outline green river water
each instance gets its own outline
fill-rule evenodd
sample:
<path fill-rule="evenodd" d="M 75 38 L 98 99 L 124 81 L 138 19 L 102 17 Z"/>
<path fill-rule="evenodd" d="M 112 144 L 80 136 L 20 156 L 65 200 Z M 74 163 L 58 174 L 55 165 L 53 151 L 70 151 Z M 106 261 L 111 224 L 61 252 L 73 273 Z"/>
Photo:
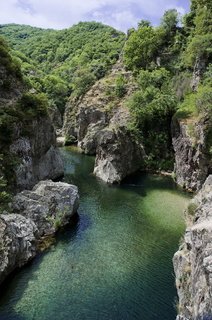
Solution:
<path fill-rule="evenodd" d="M 121 185 L 108 185 L 91 175 L 95 158 L 79 154 L 74 148 L 66 147 L 60 149 L 63 154 L 66 172 L 63 181 L 78 185 L 80 196 L 80 206 L 78 212 L 78 217 L 74 218 L 72 224 L 57 234 L 53 243 L 48 249 L 40 253 L 32 262 L 12 276 L 0 293 L 0 320 L 170 320 L 174 320 L 176 316 L 174 304 L 177 295 L 174 283 L 174 273 L 172 263 L 172 257 L 178 246 L 179 240 L 185 229 L 183 218 L 183 212 L 191 196 L 177 187 L 170 178 L 139 172 L 124 180 Z"/>

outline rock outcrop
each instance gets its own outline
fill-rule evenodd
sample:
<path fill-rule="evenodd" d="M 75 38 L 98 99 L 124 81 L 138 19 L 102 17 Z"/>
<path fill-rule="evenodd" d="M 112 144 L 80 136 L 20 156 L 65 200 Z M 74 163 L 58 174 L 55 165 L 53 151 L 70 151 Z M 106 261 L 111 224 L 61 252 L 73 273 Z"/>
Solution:
<path fill-rule="evenodd" d="M 145 157 L 145 152 L 142 145 L 132 139 L 131 135 L 127 131 L 125 126 L 116 129 L 112 128 L 102 130 L 99 135 L 98 140 L 98 144 L 94 170 L 95 175 L 103 180 L 108 183 L 118 183 L 128 174 L 135 171 L 140 167 L 142 159 L 146 158 Z"/>
<path fill-rule="evenodd" d="M 86 154 L 96 155 L 94 174 L 103 180 L 109 183 L 115 183 L 119 182 L 127 175 L 135 171 L 139 168 L 145 154 L 143 147 L 139 142 L 134 139 L 130 138 L 130 132 L 128 129 L 128 125 L 131 119 L 128 109 L 124 104 L 125 99 L 131 95 L 136 90 L 138 90 L 137 85 L 131 81 L 132 77 L 132 73 L 125 71 L 120 60 L 113 68 L 111 74 L 107 77 L 98 81 L 81 99 L 77 101 L 72 97 L 67 105 L 64 120 L 64 125 L 63 129 L 68 140 L 73 141 L 77 141 L 79 148 Z M 118 74 L 122 76 L 125 80 L 125 84 L 124 88 L 125 92 L 124 97 L 118 97 L 115 92 L 116 90 L 115 80 Z"/>
<path fill-rule="evenodd" d="M 55 179 L 62 176 L 64 172 L 63 161 L 60 152 L 56 147 L 56 138 L 55 131 L 51 122 L 50 118 L 47 116 L 33 121 L 30 125 L 29 132 L 24 135 L 25 125 L 22 123 L 17 124 L 14 128 L 13 133 L 12 142 L 10 146 L 10 152 L 15 155 L 20 159 L 20 164 L 16 170 L 17 190 L 20 191 L 26 189 L 30 189 L 39 181 L 47 179 Z"/>
<path fill-rule="evenodd" d="M 20 267 L 22 266 L 36 255 L 38 248 L 38 244 L 37 239 L 38 231 L 36 225 L 31 220 L 27 219 L 21 215 L 15 214 L 1 214 L 0 217 L 0 284 L 16 267 Z"/>
<path fill-rule="evenodd" d="M 191 190 L 196 191 L 200 190 L 211 169 L 211 164 L 209 154 L 207 148 L 205 136 L 205 130 L 206 124 L 202 119 L 202 122 L 197 122 L 191 119 L 184 121 L 174 118 L 172 122 L 172 141 L 175 153 L 175 166 L 174 170 L 176 177 L 176 182 L 181 186 Z"/>
<path fill-rule="evenodd" d="M 186 230 L 183 244 L 180 245 L 179 251 L 175 253 L 173 260 L 176 277 L 176 285 L 179 297 L 178 314 L 177 320 L 189 320 L 212 319 L 212 236 L 212 175 L 210 175 L 205 182 L 201 190 L 189 204 L 186 214 L 186 219 L 189 225 Z"/>
<path fill-rule="evenodd" d="M 78 190 L 76 186 L 61 182 L 55 183 L 51 181 L 41 181 L 34 187 L 32 191 L 25 190 L 15 196 L 11 206 L 12 214 L 8 213 L 0 214 L 0 283 L 16 268 L 22 266 L 28 261 L 34 257 L 38 251 L 39 247 L 39 241 L 42 237 L 54 233 L 59 227 L 68 223 L 73 215 L 77 210 L 79 203 L 79 199 Z"/>

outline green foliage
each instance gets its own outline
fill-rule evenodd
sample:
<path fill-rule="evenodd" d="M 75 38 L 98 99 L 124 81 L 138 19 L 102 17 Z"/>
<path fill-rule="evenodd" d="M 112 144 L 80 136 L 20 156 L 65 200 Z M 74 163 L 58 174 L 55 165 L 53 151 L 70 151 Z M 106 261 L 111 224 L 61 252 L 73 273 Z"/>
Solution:
<path fill-rule="evenodd" d="M 68 29 L 61 30 L 41 29 L 28 26 L 12 24 L 4 25 L 0 25 L 0 35 L 4 36 L 13 47 L 13 55 L 21 65 L 21 69 L 25 76 L 24 81 L 31 88 L 36 89 L 38 93 L 45 92 L 47 96 L 58 108 L 63 113 L 66 102 L 73 88 L 77 88 L 76 96 L 81 95 L 81 91 L 85 93 L 86 88 L 90 88 L 89 81 L 81 80 L 86 82 L 86 86 L 83 90 L 79 90 L 80 84 L 75 83 L 79 81 L 79 69 L 85 70 L 91 74 L 90 79 L 99 79 L 103 77 L 112 65 L 118 58 L 125 39 L 124 33 L 117 31 L 113 28 L 96 22 L 81 22 Z"/>
<path fill-rule="evenodd" d="M 87 92 L 95 82 L 96 79 L 94 75 L 87 69 L 82 69 L 75 72 L 73 80 L 73 84 L 72 86 L 74 93 L 74 95 L 78 98 Z"/>
<path fill-rule="evenodd" d="M 65 144 L 67 146 L 72 145 L 77 143 L 77 138 L 75 136 L 68 134 L 66 134 L 65 139 L 64 145 Z"/>
<path fill-rule="evenodd" d="M 201 5 L 199 4 L 196 11 L 196 15 L 194 21 L 196 27 L 195 29 L 195 33 L 198 35 L 204 35 L 208 33 L 212 33 L 212 24 L 211 20 L 212 12 L 212 6 L 207 4 L 208 5 Z"/>
<path fill-rule="evenodd" d="M 177 26 L 180 20 L 180 13 L 175 9 L 170 9 L 166 11 L 165 12 L 162 18 L 161 19 L 161 25 L 166 27 L 169 31 L 169 33 L 174 32 L 176 32 Z"/>
<path fill-rule="evenodd" d="M 211 85 L 212 87 L 212 63 L 210 64 L 209 64 L 205 72 L 203 77 L 202 82 L 204 85 Z"/>
<path fill-rule="evenodd" d="M 161 20 L 160 26 L 156 28 L 156 32 L 158 41 L 158 44 L 160 48 L 160 50 L 168 49 L 174 51 L 170 47 L 176 44 L 175 36 L 176 36 L 178 31 L 178 37 L 179 39 L 179 34 L 180 28 L 177 27 L 178 24 L 180 20 L 180 13 L 175 9 L 166 10 Z M 176 40 L 179 41 L 179 40 L 180 39 Z"/>
<path fill-rule="evenodd" d="M 5 208 L 5 204 L 9 201 L 10 197 L 9 195 L 13 192 L 13 188 L 14 188 L 16 184 L 15 177 L 16 177 L 15 170 L 20 163 L 20 159 L 9 151 L 11 141 L 15 138 L 13 136 L 14 132 L 13 127 L 20 123 L 24 126 L 20 126 L 21 135 L 28 134 L 30 133 L 32 120 L 38 117 L 42 117 L 47 115 L 48 101 L 44 95 L 45 94 L 36 94 L 24 93 L 17 102 L 16 104 L 5 107 L 0 107 L 0 210 L 3 210 Z"/>
<path fill-rule="evenodd" d="M 160 169 L 172 170 L 173 168 L 172 150 L 171 146 L 170 125 L 173 114 L 176 111 L 177 99 L 175 94 L 169 85 L 169 72 L 164 69 L 156 70 L 152 72 L 142 70 L 138 77 L 138 82 L 143 90 L 134 93 L 128 103 L 129 109 L 134 119 L 134 129 L 132 126 L 132 130 L 135 130 L 142 138 L 145 149 L 148 155 L 146 163 L 147 166 L 153 169 Z"/>
<path fill-rule="evenodd" d="M 212 34 L 206 34 L 204 35 L 197 35 L 193 37 L 186 50 L 185 54 L 185 62 L 187 66 L 193 68 L 196 58 L 198 58 L 206 62 L 206 64 L 210 63 L 212 60 Z"/>
<path fill-rule="evenodd" d="M 47 96 L 49 100 L 55 101 L 54 102 L 54 103 L 58 108 L 61 112 L 62 114 L 64 113 L 64 109 L 67 99 L 68 95 L 70 95 L 70 89 L 68 85 L 58 76 L 54 75 L 47 75 L 43 80 L 43 89 Z"/>
<path fill-rule="evenodd" d="M 0 154 L 0 211 L 2 211 L 4 207 L 5 203 L 7 203 L 8 202 L 10 198 L 9 194 L 6 190 L 7 184 L 7 182 L 4 176 L 4 171 L 3 158 L 3 154 Z"/>
<path fill-rule="evenodd" d="M 139 84 L 143 90 L 145 90 L 149 87 L 152 86 L 156 88 L 161 89 L 162 87 L 167 85 L 167 81 L 171 80 L 170 79 L 170 72 L 165 69 L 166 68 L 162 68 L 160 69 L 152 71 L 154 72 L 145 71 L 141 70 L 137 78 L 138 85 Z"/>
<path fill-rule="evenodd" d="M 1 151 L 0 158 L 0 214 L 4 209 L 8 210 L 7 204 L 11 199 L 11 193 L 13 192 L 13 188 L 15 185 L 15 173 L 14 171 L 16 167 L 18 162 L 16 157 L 10 153 L 6 145 L 3 149 L 3 145 L 1 143 L 0 153 Z"/>
<path fill-rule="evenodd" d="M 194 92 L 186 96 L 184 100 L 179 106 L 179 108 L 175 116 L 180 119 L 186 119 L 190 117 L 198 117 L 212 116 L 212 103 L 211 105 L 212 97 L 212 90 L 211 86 L 207 85 L 207 86 L 202 85 L 200 86 L 199 87 L 198 92 Z"/>
<path fill-rule="evenodd" d="M 192 216 L 194 216 L 195 212 L 196 208 L 197 210 L 198 205 L 195 203 L 190 203 L 187 208 L 187 213 Z"/>
<path fill-rule="evenodd" d="M 151 22 L 148 20 L 141 20 L 138 24 L 138 28 L 144 27 L 148 27 L 151 26 Z"/>
<path fill-rule="evenodd" d="M 19 79 L 22 79 L 22 75 L 21 73 L 20 66 L 17 61 L 16 61 L 11 57 L 8 46 L 4 39 L 1 36 L 0 39 L 0 66 L 4 67 L 8 75 L 10 75 L 14 76 Z"/>
<path fill-rule="evenodd" d="M 48 114 L 48 101 L 46 97 L 43 93 L 39 94 L 24 93 L 21 97 L 17 102 L 17 109 L 25 113 L 25 117 L 39 117 L 44 116 Z"/>
<path fill-rule="evenodd" d="M 188 39 L 189 40 L 188 45 L 186 52 L 186 57 L 185 62 L 187 67 L 193 67 L 196 58 L 198 58 L 202 61 L 207 65 L 212 62 L 212 22 L 211 18 L 212 14 L 212 6 L 211 1 L 204 0 L 192 0 L 192 5 L 193 9 L 192 10 L 194 18 L 193 19 L 193 23 L 195 28 L 194 31 L 194 36 Z"/>
<path fill-rule="evenodd" d="M 147 69 L 151 66 L 151 62 L 152 62 L 157 52 L 157 38 L 154 29 L 150 26 L 146 27 L 142 27 L 132 33 L 129 38 L 124 49 L 124 62 L 127 68 L 134 71 L 137 71 L 142 68 L 143 69 Z"/>
<path fill-rule="evenodd" d="M 126 93 L 126 87 L 125 89 L 126 79 L 120 74 L 118 74 L 117 78 L 116 76 L 116 80 L 115 85 L 116 83 L 115 91 L 115 95 L 120 98 L 122 98 Z"/>

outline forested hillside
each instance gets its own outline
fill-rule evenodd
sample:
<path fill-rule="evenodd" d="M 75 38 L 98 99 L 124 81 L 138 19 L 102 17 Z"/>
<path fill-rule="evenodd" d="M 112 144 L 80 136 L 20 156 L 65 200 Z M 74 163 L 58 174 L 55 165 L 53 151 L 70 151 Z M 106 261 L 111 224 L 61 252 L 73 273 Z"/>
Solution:
<path fill-rule="evenodd" d="M 48 30 L 22 25 L 11 24 L 7 25 L 0 25 L 0 35 L 4 37 L 11 47 L 11 54 L 19 64 L 24 75 L 24 79 L 28 86 L 37 90 L 37 92 L 45 92 L 50 101 L 51 106 L 55 105 L 63 112 L 67 98 L 74 91 L 77 97 L 87 91 L 96 80 L 102 78 L 110 67 L 115 63 L 124 44 L 125 35 L 121 32 L 117 31 L 111 27 L 94 22 L 81 22 L 68 29 L 59 31 L 48 29 Z"/>

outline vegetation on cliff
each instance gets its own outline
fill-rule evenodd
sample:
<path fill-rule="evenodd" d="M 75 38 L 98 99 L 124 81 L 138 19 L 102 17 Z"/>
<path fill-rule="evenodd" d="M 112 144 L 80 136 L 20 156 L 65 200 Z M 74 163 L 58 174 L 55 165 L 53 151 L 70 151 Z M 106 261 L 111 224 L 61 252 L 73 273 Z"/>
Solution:
<path fill-rule="evenodd" d="M 9 199 L 9 193 L 11 193 L 15 185 L 15 173 L 14 171 L 18 164 L 20 164 L 20 159 L 12 154 L 9 149 L 11 143 L 13 138 L 13 130 L 18 123 L 22 123 L 21 136 L 30 135 L 30 126 L 33 119 L 45 116 L 48 114 L 48 101 L 43 93 L 38 94 L 22 93 L 17 101 L 13 101 L 15 97 L 11 93 L 12 100 L 8 101 L 8 105 L 1 105 L 0 108 L 0 204 L 7 202 Z M 6 98 L 7 94 L 15 89 L 14 85 L 18 86 L 21 85 L 23 77 L 20 67 L 16 60 L 11 56 L 9 48 L 5 41 L 0 36 L 0 69 L 1 73 L 0 90 L 0 96 L 3 97 L 6 91 Z"/>
<path fill-rule="evenodd" d="M 141 92 L 135 92 L 128 103 L 130 111 L 134 118 L 134 122 L 131 127 L 133 131 L 140 135 L 148 155 L 147 165 L 156 169 L 170 169 L 174 167 L 172 162 L 173 156 L 170 132 L 170 128 L 173 115 L 176 113 L 176 117 L 185 121 L 192 118 L 195 123 L 204 123 L 204 130 L 206 138 L 208 157 L 211 158 L 212 132 L 212 122 L 211 113 L 212 109 L 211 100 L 212 96 L 211 81 L 212 53 L 211 49 L 212 45 L 212 39 L 211 32 L 212 24 L 210 19 L 212 8 L 211 1 L 191 0 L 191 12 L 183 17 L 182 26 L 178 26 L 179 19 L 179 15 L 176 10 L 167 10 L 161 20 L 161 25 L 154 29 L 148 23 L 144 21 L 138 24 L 138 29 L 130 31 L 129 39 L 124 49 L 124 62 L 127 68 L 133 71 L 137 82 L 141 88 Z"/>

